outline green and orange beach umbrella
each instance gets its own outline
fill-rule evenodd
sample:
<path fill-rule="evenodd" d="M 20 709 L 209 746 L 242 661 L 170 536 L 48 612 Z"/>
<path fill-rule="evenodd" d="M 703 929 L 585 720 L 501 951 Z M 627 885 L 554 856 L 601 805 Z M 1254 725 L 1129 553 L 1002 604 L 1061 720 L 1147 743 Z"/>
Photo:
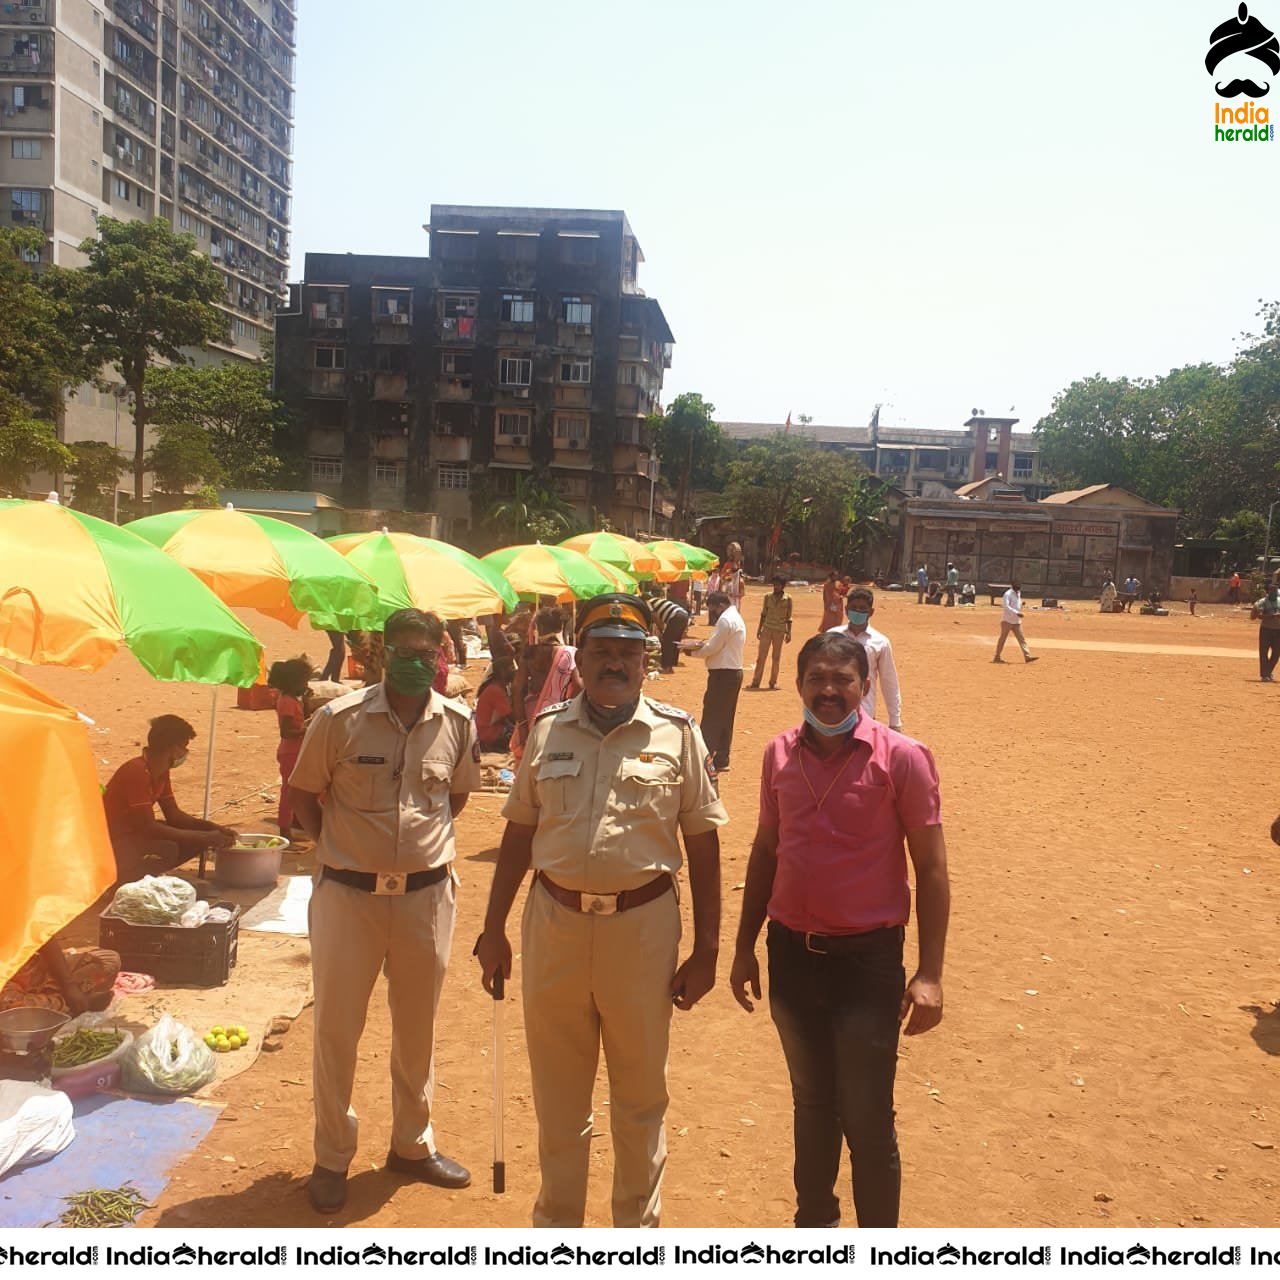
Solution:
<path fill-rule="evenodd" d="M 383 606 L 389 610 L 411 607 L 434 612 L 444 619 L 461 619 L 516 610 L 518 602 L 517 594 L 498 571 L 467 552 L 448 543 L 408 533 L 383 531 L 336 535 L 326 541 L 377 586 Z"/>
<path fill-rule="evenodd" d="M 639 541 L 614 532 L 600 531 L 577 535 L 561 542 L 559 546 L 577 551 L 597 563 L 621 570 L 631 577 L 641 580 L 653 577 L 662 567 L 660 559 Z"/>
<path fill-rule="evenodd" d="M 655 575 L 659 581 L 667 582 L 705 577 L 719 562 L 719 558 L 711 551 L 677 540 L 666 539 L 649 542 L 646 547 L 662 561 L 662 567 Z"/>
<path fill-rule="evenodd" d="M 499 571 L 511 587 L 523 598 L 533 599 L 539 596 L 551 596 L 562 603 L 615 591 L 635 591 L 635 580 L 623 571 L 597 564 L 578 552 L 563 547 L 538 544 L 523 544 L 500 549 L 483 557 L 483 563 Z"/>
<path fill-rule="evenodd" d="M 380 603 L 375 586 L 332 546 L 308 531 L 269 516 L 235 510 L 229 503 L 226 508 L 174 511 L 138 519 L 125 526 L 197 576 L 227 605 L 253 609 L 296 628 L 305 616 L 316 629 L 331 631 L 377 629 L 389 611 Z"/>
<path fill-rule="evenodd" d="M 56 503 L 0 499 L 0 655 L 24 664 L 63 666 L 90 672 L 100 669 L 122 648 L 128 649 L 151 675 L 161 680 L 249 686 L 257 679 L 262 664 L 262 647 L 228 608 L 185 569 L 128 530 Z"/>

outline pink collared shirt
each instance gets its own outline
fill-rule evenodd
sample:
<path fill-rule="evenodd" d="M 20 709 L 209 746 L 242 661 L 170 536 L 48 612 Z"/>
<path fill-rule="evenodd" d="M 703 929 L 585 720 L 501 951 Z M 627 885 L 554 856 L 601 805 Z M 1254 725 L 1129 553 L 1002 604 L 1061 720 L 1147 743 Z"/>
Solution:
<path fill-rule="evenodd" d="M 941 823 L 939 779 L 929 748 L 863 715 L 853 731 L 852 759 L 849 746 L 825 759 L 804 743 L 803 727 L 792 728 L 769 741 L 763 758 L 759 825 L 778 832 L 777 866 L 768 916 L 795 931 L 830 935 L 853 934 L 907 923 L 910 912 L 905 831 Z"/>

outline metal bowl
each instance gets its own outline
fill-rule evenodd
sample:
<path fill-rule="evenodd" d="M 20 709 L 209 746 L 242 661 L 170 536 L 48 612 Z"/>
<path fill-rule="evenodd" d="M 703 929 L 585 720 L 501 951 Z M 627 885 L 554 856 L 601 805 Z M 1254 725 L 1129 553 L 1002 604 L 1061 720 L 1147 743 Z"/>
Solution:
<path fill-rule="evenodd" d="M 67 1015 L 45 1007 L 14 1007 L 0 1013 L 0 1049 L 14 1053 L 29 1053 L 39 1051 L 51 1040 L 59 1028 L 70 1019 Z"/>

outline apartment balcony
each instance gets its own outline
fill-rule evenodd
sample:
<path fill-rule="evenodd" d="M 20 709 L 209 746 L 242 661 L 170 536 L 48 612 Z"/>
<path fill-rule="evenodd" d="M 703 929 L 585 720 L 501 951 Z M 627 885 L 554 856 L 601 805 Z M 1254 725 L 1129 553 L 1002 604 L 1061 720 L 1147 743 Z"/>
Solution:
<path fill-rule="evenodd" d="M 472 397 L 472 378 L 468 375 L 442 375 L 436 381 L 436 395 L 438 399 L 450 401 L 470 401 Z"/>
<path fill-rule="evenodd" d="M 555 406 L 567 408 L 591 408 L 591 387 L 587 385 L 561 384 L 556 383 L 553 390 L 553 402 Z"/>
<path fill-rule="evenodd" d="M 657 394 L 638 384 L 624 384 L 617 387 L 615 401 L 616 412 L 621 415 L 646 416 L 657 408 Z"/>
<path fill-rule="evenodd" d="M 625 445 L 637 447 L 647 453 L 652 448 L 652 434 L 648 427 L 641 421 L 618 422 L 615 433 L 615 443 L 620 446 Z"/>
<path fill-rule="evenodd" d="M 589 440 L 580 438 L 554 437 L 553 442 L 553 465 L 569 467 L 577 469 L 581 468 L 588 469 L 592 467 Z"/>
<path fill-rule="evenodd" d="M 31 93 L 25 94 L 27 100 L 22 107 L 14 107 L 11 93 L 0 94 L 0 127 L 27 132 L 50 132 L 53 126 L 53 117 L 51 107 L 47 99 L 38 99 L 43 105 L 37 105 L 31 101 Z"/>
<path fill-rule="evenodd" d="M 556 344 L 558 348 L 568 351 L 590 353 L 594 348 L 593 335 L 591 325 L 573 325 L 558 322 Z"/>
<path fill-rule="evenodd" d="M 651 455 L 649 450 L 632 444 L 619 444 L 614 447 L 612 455 L 612 470 L 618 475 L 645 475 L 645 471 Z"/>
<path fill-rule="evenodd" d="M 11 207 L 10 214 L 10 221 L 13 226 L 42 229 L 40 230 L 49 231 L 49 216 L 47 210 L 34 210 Z"/>
<path fill-rule="evenodd" d="M 437 336 L 451 344 L 462 342 L 474 342 L 476 338 L 476 320 L 474 316 L 462 316 L 460 317 L 442 317 L 438 319 L 436 328 Z"/>
<path fill-rule="evenodd" d="M 402 372 L 375 372 L 373 376 L 373 399 L 402 402 L 406 399 L 409 388 L 409 374 Z"/>
<path fill-rule="evenodd" d="M 495 438 L 494 462 L 516 467 L 524 467 L 531 466 L 531 455 L 528 446 L 528 438 L 524 436 L 499 434 Z"/>
<path fill-rule="evenodd" d="M 335 332 L 340 334 L 345 333 L 346 325 L 346 319 L 344 315 L 329 315 L 323 306 L 318 307 L 312 307 L 309 319 L 309 328 L 314 331 L 320 331 Z"/>
<path fill-rule="evenodd" d="M 28 78 L 35 76 L 44 77 L 52 76 L 54 69 L 53 42 L 43 37 L 24 37 L 27 47 L 25 51 L 12 52 L 6 51 L 0 58 L 0 75 Z M 10 37 L 6 36 L 3 42 L 12 46 Z"/>
<path fill-rule="evenodd" d="M 345 370 L 312 370 L 309 377 L 308 394 L 313 396 L 328 397 L 344 397 L 346 392 L 346 375 Z"/>
<path fill-rule="evenodd" d="M 14 23 L 44 24 L 51 20 L 48 3 L 43 0 L 13 0 L 4 6 L 4 21 Z"/>
<path fill-rule="evenodd" d="M 158 15 L 154 6 L 144 0 L 109 0 L 110 9 L 124 20 L 131 29 L 155 45 L 158 33 Z"/>
<path fill-rule="evenodd" d="M 471 444 L 470 437 L 465 435 L 434 435 L 431 444 L 431 458 L 433 462 L 469 462 L 471 457 Z"/>
<path fill-rule="evenodd" d="M 966 462 L 957 464 L 953 463 L 947 466 L 944 477 L 946 481 L 963 481 L 967 480 L 970 474 L 970 464 Z"/>

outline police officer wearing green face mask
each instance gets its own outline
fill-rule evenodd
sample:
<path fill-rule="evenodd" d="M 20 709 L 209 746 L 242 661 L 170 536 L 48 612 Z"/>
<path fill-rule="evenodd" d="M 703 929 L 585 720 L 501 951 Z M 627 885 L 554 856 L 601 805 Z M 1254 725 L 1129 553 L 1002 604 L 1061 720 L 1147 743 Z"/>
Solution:
<path fill-rule="evenodd" d="M 315 1164 L 307 1192 L 316 1211 L 333 1214 L 345 1203 L 347 1169 L 357 1150 L 357 1120 L 350 1106 L 358 1046 L 372 989 L 380 970 L 386 973 L 392 1024 L 392 1137 L 384 1168 L 391 1175 L 457 1190 L 470 1184 L 469 1172 L 436 1148 L 433 1124 L 434 1022 L 451 947 L 456 901 L 454 818 L 480 783 L 480 753 L 470 708 L 432 691 L 445 625 L 436 615 L 405 608 L 388 617 L 384 628 L 385 681 L 332 701 L 313 717 L 291 778 L 291 798 L 297 820 L 316 840 L 320 877 L 311 897 L 309 920 L 315 1001 L 314 1078 Z"/>

